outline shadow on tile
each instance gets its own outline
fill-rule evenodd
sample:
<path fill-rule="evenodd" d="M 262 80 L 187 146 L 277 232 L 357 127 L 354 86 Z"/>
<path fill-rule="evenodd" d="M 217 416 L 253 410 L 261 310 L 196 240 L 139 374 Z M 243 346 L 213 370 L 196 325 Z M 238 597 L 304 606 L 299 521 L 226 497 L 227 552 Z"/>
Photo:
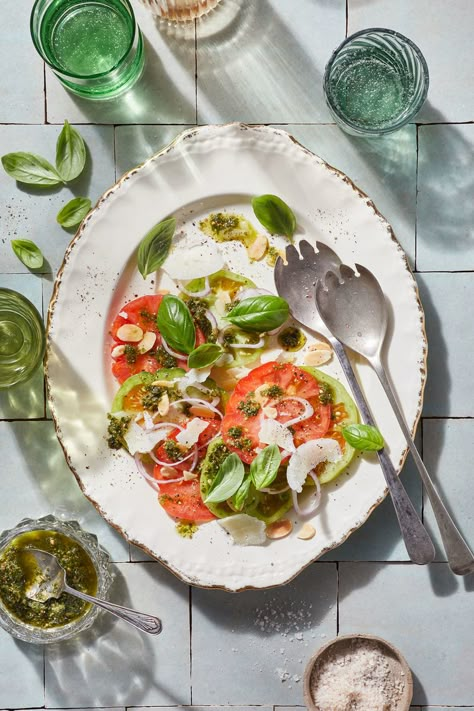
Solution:
<path fill-rule="evenodd" d="M 0 417 L 7 419 L 26 419 L 41 418 L 45 416 L 44 381 L 43 368 L 39 367 L 28 381 L 13 386 L 0 391 Z"/>

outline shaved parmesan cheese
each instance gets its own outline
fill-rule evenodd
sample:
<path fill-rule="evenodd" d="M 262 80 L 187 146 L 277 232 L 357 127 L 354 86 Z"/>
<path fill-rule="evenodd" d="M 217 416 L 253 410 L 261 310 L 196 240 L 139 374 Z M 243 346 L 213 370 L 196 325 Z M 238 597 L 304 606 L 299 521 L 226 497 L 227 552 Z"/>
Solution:
<path fill-rule="evenodd" d="M 182 394 L 186 394 L 187 388 L 195 384 L 200 384 L 204 382 L 209 376 L 211 371 L 210 367 L 206 368 L 198 369 L 191 368 L 179 381 L 178 384 L 178 388 Z"/>
<path fill-rule="evenodd" d="M 231 535 L 234 544 L 245 546 L 250 545 L 260 545 L 264 543 L 266 539 L 265 531 L 266 527 L 264 522 L 246 514 L 239 514 L 218 520 L 218 524 Z"/>
<path fill-rule="evenodd" d="M 336 440 L 327 438 L 322 438 L 313 440 L 301 444 L 290 458 L 287 470 L 287 481 L 291 489 L 299 493 L 302 491 L 303 485 L 309 472 L 313 470 L 319 464 L 326 461 L 333 463 L 339 461 L 342 457 L 342 453 L 339 444 Z"/>
<path fill-rule="evenodd" d="M 145 410 L 144 412 L 143 410 L 143 416 L 145 424 L 145 430 L 149 430 L 153 428 L 155 424 L 153 419 L 151 415 Z"/>
<path fill-rule="evenodd" d="M 195 444 L 196 444 L 201 433 L 209 426 L 209 422 L 202 420 L 199 418 L 195 417 L 187 423 L 185 429 L 178 433 L 175 438 L 178 443 L 179 444 L 188 448 Z"/>
<path fill-rule="evenodd" d="M 265 419 L 262 424 L 259 431 L 259 441 L 267 445 L 276 444 L 283 449 L 291 452 L 295 452 L 295 447 L 292 434 L 286 426 L 274 419 Z"/>
<path fill-rule="evenodd" d="M 124 311 L 120 311 L 118 315 L 125 319 L 128 319 L 128 314 Z"/>
<path fill-rule="evenodd" d="M 112 358 L 116 359 L 117 358 L 121 356 L 125 353 L 125 345 L 122 344 L 114 347 L 111 353 Z"/>
<path fill-rule="evenodd" d="M 138 453 L 148 453 L 155 447 L 157 443 L 165 439 L 172 430 L 169 428 L 163 428 L 158 430 L 150 431 L 146 430 L 139 426 L 136 422 L 132 421 L 127 432 L 124 437 L 128 449 L 131 455 Z"/>
<path fill-rule="evenodd" d="M 262 365 L 269 362 L 277 361 L 280 356 L 284 353 L 283 349 L 275 347 L 274 348 L 270 348 L 260 355 L 260 361 Z"/>
<path fill-rule="evenodd" d="M 164 271 L 173 279 L 178 280 L 187 281 L 202 277 L 208 276 L 220 270 L 224 265 L 224 258 L 217 244 L 211 239 L 198 235 L 190 237 L 186 235 L 182 235 L 176 242 L 169 256 L 163 264 Z"/>
<path fill-rule="evenodd" d="M 158 414 L 163 417 L 164 416 L 168 413 L 170 406 L 170 402 L 169 397 L 167 392 L 165 392 L 161 397 L 158 403 Z"/>

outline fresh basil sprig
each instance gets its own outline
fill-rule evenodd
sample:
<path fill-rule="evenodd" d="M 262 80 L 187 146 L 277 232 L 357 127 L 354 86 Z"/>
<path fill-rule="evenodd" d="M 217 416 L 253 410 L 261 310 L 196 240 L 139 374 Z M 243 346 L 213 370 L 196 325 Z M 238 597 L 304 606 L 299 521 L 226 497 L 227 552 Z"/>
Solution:
<path fill-rule="evenodd" d="M 189 309 L 186 304 L 177 297 L 169 294 L 164 296 L 160 304 L 157 315 L 157 325 L 162 336 L 168 345 L 173 349 L 185 354 L 189 354 L 194 350 L 195 340 L 195 326 Z"/>
<path fill-rule="evenodd" d="M 220 467 L 214 480 L 210 488 L 204 503 L 220 503 L 232 497 L 240 487 L 243 481 L 245 472 L 243 463 L 235 453 L 231 453 L 224 461 Z"/>
<path fill-rule="evenodd" d="M 38 269 L 42 267 L 44 260 L 42 252 L 33 241 L 25 239 L 18 239 L 14 240 L 11 240 L 11 245 L 14 252 L 21 262 L 30 269 Z"/>
<path fill-rule="evenodd" d="M 213 343 L 204 343 L 193 350 L 188 357 L 188 367 L 198 369 L 210 366 L 216 362 L 224 352 L 223 348 L 219 344 Z"/>
<path fill-rule="evenodd" d="M 176 226 L 176 222 L 175 218 L 171 217 L 155 225 L 145 236 L 140 243 L 137 256 L 138 268 L 141 274 L 144 279 L 151 273 L 160 268 L 168 256 Z"/>
<path fill-rule="evenodd" d="M 40 187 L 52 187 L 64 182 L 54 167 L 47 160 L 36 154 L 25 152 L 14 152 L 4 155 L 1 159 L 3 167 L 7 174 L 18 182 L 33 185 Z"/>
<path fill-rule="evenodd" d="M 351 424 L 353 425 L 348 425 L 342 429 L 342 433 L 345 439 L 354 449 L 362 451 L 377 451 L 381 449 L 385 446 L 384 440 L 380 432 L 374 426 L 363 424 Z"/>
<path fill-rule="evenodd" d="M 252 480 L 249 476 L 245 477 L 240 486 L 232 497 L 231 499 L 233 507 L 238 511 L 242 511 L 244 507 L 248 497 L 250 489 L 252 485 Z"/>
<path fill-rule="evenodd" d="M 251 463 L 250 468 L 250 475 L 257 490 L 260 490 L 269 486 L 275 480 L 281 463 L 281 454 L 279 448 L 275 443 L 264 448 Z"/>
<path fill-rule="evenodd" d="M 271 295 L 261 295 L 244 299 L 237 304 L 227 315 L 226 319 L 244 331 L 260 333 L 270 331 L 282 325 L 289 318 L 289 307 L 287 302 L 283 298 Z"/>
<path fill-rule="evenodd" d="M 77 197 L 69 201 L 59 212 L 56 218 L 57 222 L 64 228 L 70 228 L 79 225 L 91 209 L 91 200 L 87 198 Z"/>
<path fill-rule="evenodd" d="M 85 166 L 86 158 L 86 150 L 84 142 L 78 131 L 65 120 L 63 128 L 57 140 L 56 149 L 56 168 L 63 181 L 69 182 L 77 178 L 82 172 Z"/>
<path fill-rule="evenodd" d="M 296 218 L 294 214 L 287 204 L 280 198 L 271 194 L 267 194 L 252 199 L 252 205 L 255 215 L 261 224 L 272 234 L 283 235 L 292 240 L 294 234 L 296 230 Z"/>

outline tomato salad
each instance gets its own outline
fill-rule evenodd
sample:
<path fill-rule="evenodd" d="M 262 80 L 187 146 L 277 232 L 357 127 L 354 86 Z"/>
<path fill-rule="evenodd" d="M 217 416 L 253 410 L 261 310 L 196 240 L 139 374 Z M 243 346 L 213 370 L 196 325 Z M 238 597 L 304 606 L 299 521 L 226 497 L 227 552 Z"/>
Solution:
<path fill-rule="evenodd" d="M 159 502 L 168 515 L 180 522 L 202 523 L 244 514 L 268 525 L 281 519 L 292 508 L 302 516 L 313 514 L 320 502 L 321 486 L 345 471 L 355 452 L 341 434 L 344 426 L 358 422 L 358 411 L 343 385 L 317 368 L 287 362 L 283 350 L 272 359 L 274 341 L 289 323 L 288 305 L 281 299 L 255 286 L 250 280 L 223 269 L 207 277 L 190 281 L 175 295 L 165 292 L 138 298 L 124 305 L 111 324 L 111 371 L 120 385 L 109 414 L 108 445 L 114 449 L 124 448 L 134 459 L 137 470 L 157 493 Z"/>

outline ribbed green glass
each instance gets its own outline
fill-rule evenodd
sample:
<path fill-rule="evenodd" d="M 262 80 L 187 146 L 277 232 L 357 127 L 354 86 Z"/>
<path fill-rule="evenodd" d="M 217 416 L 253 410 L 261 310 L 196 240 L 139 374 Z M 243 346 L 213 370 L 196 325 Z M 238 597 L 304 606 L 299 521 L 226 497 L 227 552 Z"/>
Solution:
<path fill-rule="evenodd" d="M 348 38 L 335 50 L 326 67 L 324 82 L 324 89 L 327 103 L 337 123 L 346 131 L 356 135 L 377 136 L 396 130 L 410 121 L 420 109 L 426 98 L 429 84 L 429 74 L 425 59 L 416 45 L 402 35 L 389 29 L 371 28 L 357 33 Z"/>
<path fill-rule="evenodd" d="M 0 388 L 6 388 L 28 379 L 32 376 L 43 357 L 45 346 L 45 335 L 42 319 L 35 307 L 24 296 L 10 289 L 0 288 Z"/>

